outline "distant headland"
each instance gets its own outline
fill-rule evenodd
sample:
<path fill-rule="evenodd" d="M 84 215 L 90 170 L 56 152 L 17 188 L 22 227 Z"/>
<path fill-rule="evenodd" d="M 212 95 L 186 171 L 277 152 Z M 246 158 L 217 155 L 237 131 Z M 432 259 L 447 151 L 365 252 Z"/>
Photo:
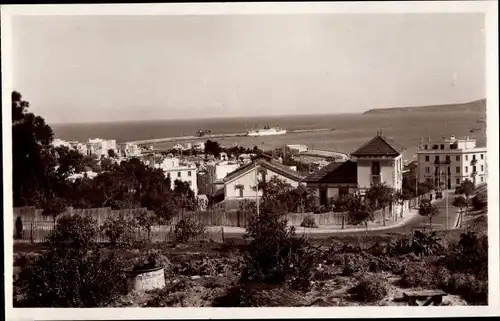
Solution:
<path fill-rule="evenodd" d="M 474 101 L 460 104 L 435 105 L 427 106 L 403 107 L 371 109 L 363 113 L 363 115 L 391 114 L 396 113 L 400 114 L 407 113 L 417 113 L 440 112 L 486 112 L 486 99 L 483 99 Z"/>

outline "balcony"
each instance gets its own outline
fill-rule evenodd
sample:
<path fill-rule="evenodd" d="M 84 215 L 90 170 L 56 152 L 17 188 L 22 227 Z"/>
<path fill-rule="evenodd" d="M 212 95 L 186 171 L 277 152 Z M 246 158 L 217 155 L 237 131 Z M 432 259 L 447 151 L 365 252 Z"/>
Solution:
<path fill-rule="evenodd" d="M 451 160 L 436 160 L 435 159 L 434 164 L 440 165 L 440 164 L 444 165 L 452 163 L 451 162 Z"/>
<path fill-rule="evenodd" d="M 472 165 L 476 165 L 477 163 L 477 159 L 472 159 L 470 163 Z"/>
<path fill-rule="evenodd" d="M 373 185 L 377 184 L 381 184 L 381 175 L 371 175 L 371 184 Z"/>
<path fill-rule="evenodd" d="M 474 176 L 476 176 L 478 174 L 477 170 L 473 170 L 475 171 L 472 171 L 471 175 Z"/>

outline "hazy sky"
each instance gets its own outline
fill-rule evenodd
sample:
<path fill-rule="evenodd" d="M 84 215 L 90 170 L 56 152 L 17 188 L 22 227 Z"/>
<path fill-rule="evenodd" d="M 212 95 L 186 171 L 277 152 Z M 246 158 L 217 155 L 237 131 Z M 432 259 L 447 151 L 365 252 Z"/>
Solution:
<path fill-rule="evenodd" d="M 485 53 L 484 18 L 483 14 L 329 15 L 187 16 L 20 16 L 13 18 L 14 87 L 32 104 L 32 110 L 50 122 L 101 121 L 285 114 L 331 113 L 350 113 L 379 108 L 464 102 L 485 98 Z"/>

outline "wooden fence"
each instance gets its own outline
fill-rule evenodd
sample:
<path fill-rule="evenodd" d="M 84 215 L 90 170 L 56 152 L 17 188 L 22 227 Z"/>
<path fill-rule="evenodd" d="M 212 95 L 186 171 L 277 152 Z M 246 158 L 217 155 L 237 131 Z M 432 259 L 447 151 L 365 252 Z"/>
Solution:
<path fill-rule="evenodd" d="M 17 235 L 16 231 L 14 231 L 14 237 L 17 242 L 21 242 L 42 243 L 46 241 L 48 236 L 55 229 L 55 223 L 41 222 L 36 222 L 34 221 L 29 223 L 23 223 L 23 230 L 21 235 Z M 159 243 L 172 241 L 174 238 L 174 225 L 158 225 L 152 227 L 149 237 L 149 241 L 155 243 Z M 205 234 L 198 237 L 200 239 L 205 239 L 219 242 L 224 240 L 224 232 L 223 227 L 214 229 L 212 228 L 207 230 Z M 133 235 L 134 239 L 140 241 L 144 241 L 148 240 L 148 232 L 140 227 L 134 228 Z M 108 243 L 109 239 L 101 232 L 99 232 L 95 241 L 99 243 Z"/>
<path fill-rule="evenodd" d="M 189 218 L 206 226 L 215 226 L 220 227 L 225 226 L 246 228 L 250 217 L 254 213 L 234 210 L 230 211 L 219 209 L 207 211 L 189 212 L 181 213 L 173 217 L 169 225 L 154 226 L 151 235 L 153 242 L 165 241 L 171 239 L 172 227 L 184 218 Z M 13 208 L 14 230 L 16 221 L 19 217 L 23 225 L 23 233 L 21 240 L 37 242 L 42 242 L 54 228 L 56 221 L 50 216 L 44 216 L 42 210 L 31 207 Z M 137 208 L 131 209 L 113 210 L 109 208 L 75 209 L 70 207 L 60 216 L 65 214 L 74 215 L 76 214 L 93 217 L 100 226 L 109 217 L 114 217 L 119 216 L 127 218 L 132 218 L 136 216 L 145 209 Z M 386 226 L 398 221 L 407 213 L 410 208 L 415 208 L 418 199 L 406 200 L 401 204 L 394 204 L 382 210 L 374 212 L 374 222 L 380 224 L 385 219 Z M 290 225 L 300 226 L 305 217 L 312 216 L 318 226 L 331 225 L 341 225 L 343 213 L 335 212 L 330 212 L 321 214 L 303 213 L 292 213 L 285 215 Z M 136 232 L 139 237 L 145 237 L 145 232 L 138 227 Z M 98 241 L 105 242 L 105 236 L 100 235 Z M 422 197 L 430 197 L 427 194 Z M 222 236 L 218 236 L 215 238 L 222 238 Z"/>

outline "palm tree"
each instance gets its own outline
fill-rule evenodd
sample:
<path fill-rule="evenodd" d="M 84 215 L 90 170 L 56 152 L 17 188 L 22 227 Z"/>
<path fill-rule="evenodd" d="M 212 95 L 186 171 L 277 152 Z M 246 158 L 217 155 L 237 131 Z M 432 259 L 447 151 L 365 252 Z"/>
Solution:
<path fill-rule="evenodd" d="M 384 183 L 380 184 L 376 184 L 372 186 L 367 190 L 365 195 L 366 199 L 370 202 L 370 206 L 375 210 L 382 209 L 383 213 L 383 224 L 385 227 L 385 209 L 388 205 L 392 205 L 394 198 L 394 189 L 393 189 Z"/>

